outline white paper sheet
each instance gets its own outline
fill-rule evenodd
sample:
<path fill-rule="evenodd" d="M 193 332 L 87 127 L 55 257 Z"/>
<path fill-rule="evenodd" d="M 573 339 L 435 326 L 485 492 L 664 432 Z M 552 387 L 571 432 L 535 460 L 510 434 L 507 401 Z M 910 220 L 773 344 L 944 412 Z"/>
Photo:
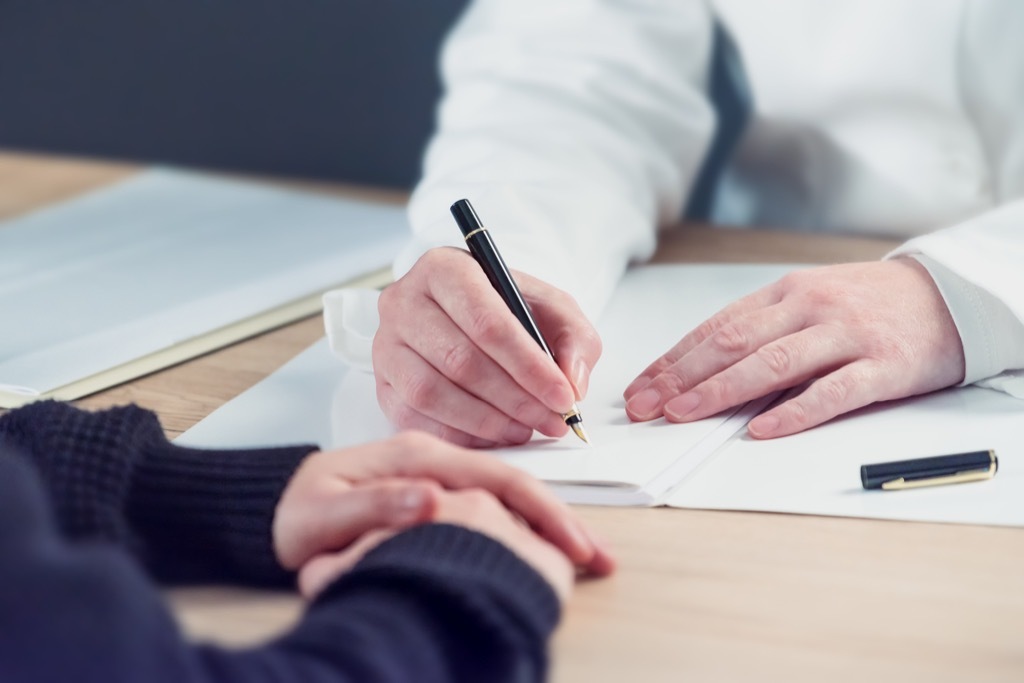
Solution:
<path fill-rule="evenodd" d="M 775 280 L 795 266 L 653 266 L 635 269 L 626 276 L 598 327 L 604 343 L 604 354 L 593 374 L 587 398 L 580 405 L 592 443 L 590 447 L 574 438 L 552 439 L 537 436 L 527 446 L 493 450 L 489 453 L 561 487 L 562 496 L 571 501 L 616 504 L 649 504 L 723 443 L 755 413 L 756 405 L 689 424 L 672 424 L 662 420 L 646 423 L 631 423 L 625 415 L 622 390 L 651 361 L 677 341 L 689 329 L 737 297 Z M 192 444 L 225 446 L 232 443 L 259 444 L 261 439 L 242 438 L 246 422 L 253 422 L 263 439 L 274 443 L 315 438 L 325 447 L 339 447 L 386 436 L 393 432 L 377 407 L 372 375 L 355 370 L 338 374 L 339 361 L 318 345 L 261 384 L 219 410 L 181 438 Z M 296 397 L 294 388 L 310 377 L 337 376 L 329 418 L 324 413 L 327 381 L 318 379 L 310 398 Z M 290 411 L 291 426 L 285 426 L 276 411 Z M 276 426 L 269 433 L 264 427 L 270 423 Z"/>
<path fill-rule="evenodd" d="M 351 201 L 193 173 L 158 168 L 109 187 L 0 225 L 0 316 L 5 334 L 0 335 L 0 389 L 27 395 L 38 395 L 330 287 L 389 264 L 409 233 L 402 208 Z"/>
<path fill-rule="evenodd" d="M 747 510 L 927 521 L 1024 526 L 1024 406 L 1019 399 L 986 388 L 964 387 L 888 404 L 871 406 L 808 431 L 776 440 L 758 441 L 740 435 L 668 495 L 665 504 L 681 507 Z M 862 490 L 858 469 L 864 464 L 990 449 L 996 450 L 1000 470 L 991 481 L 899 491 Z"/>
<path fill-rule="evenodd" d="M 658 503 L 681 507 L 748 510 L 978 524 L 1024 526 L 1024 403 L 1004 394 L 976 387 L 953 389 L 928 396 L 870 407 L 798 435 L 770 441 L 752 441 L 737 424 L 724 425 L 721 419 L 701 425 L 629 424 L 622 411 L 620 393 L 626 382 L 678 336 L 731 299 L 772 280 L 791 266 L 647 266 L 630 272 L 600 325 L 606 354 L 595 371 L 591 394 L 581 407 L 597 447 L 587 448 L 570 437 L 557 442 L 540 438 L 525 447 L 500 451 L 499 455 L 545 479 L 634 483 L 644 487 L 555 487 L 568 500 L 643 505 L 650 504 L 660 489 L 671 489 Z M 394 433 L 375 403 L 372 375 L 344 368 L 322 340 L 271 376 L 217 411 L 179 438 L 179 443 L 217 447 L 313 442 L 327 448 L 351 445 Z M 997 450 L 1001 469 L 992 481 L 926 489 L 889 492 L 862 490 L 859 477 L 860 464 L 990 448 Z M 706 446 L 727 442 L 712 453 L 700 451 L 701 435 Z M 678 457 L 689 447 L 692 457 Z"/>

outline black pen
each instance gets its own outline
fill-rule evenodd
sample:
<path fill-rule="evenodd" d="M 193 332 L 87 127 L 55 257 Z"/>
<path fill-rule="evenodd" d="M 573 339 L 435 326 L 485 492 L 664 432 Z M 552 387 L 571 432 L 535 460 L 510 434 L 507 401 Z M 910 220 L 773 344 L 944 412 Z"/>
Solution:
<path fill-rule="evenodd" d="M 511 311 L 548 356 L 554 360 L 554 356 L 535 322 L 527 305 L 488 232 L 467 199 L 460 199 L 453 204 L 450 209 L 464 237 L 469 250 L 484 271 L 492 285 L 496 289 Z M 565 422 L 579 438 L 588 443 L 589 439 L 583 427 L 581 413 L 574 402 L 569 412 L 562 415 Z"/>
<path fill-rule="evenodd" d="M 895 490 L 978 481 L 992 478 L 998 470 L 998 460 L 993 450 L 978 451 L 865 465 L 861 465 L 861 474 L 862 484 L 865 489 L 876 489 Z"/>

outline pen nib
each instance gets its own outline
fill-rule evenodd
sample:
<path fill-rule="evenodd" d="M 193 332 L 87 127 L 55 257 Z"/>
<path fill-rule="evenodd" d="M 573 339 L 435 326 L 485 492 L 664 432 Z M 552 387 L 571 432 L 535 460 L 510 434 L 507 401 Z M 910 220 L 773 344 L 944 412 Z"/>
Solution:
<path fill-rule="evenodd" d="M 588 444 L 590 444 L 590 441 L 581 421 L 578 421 L 571 424 L 570 426 L 574 433 L 583 441 Z"/>

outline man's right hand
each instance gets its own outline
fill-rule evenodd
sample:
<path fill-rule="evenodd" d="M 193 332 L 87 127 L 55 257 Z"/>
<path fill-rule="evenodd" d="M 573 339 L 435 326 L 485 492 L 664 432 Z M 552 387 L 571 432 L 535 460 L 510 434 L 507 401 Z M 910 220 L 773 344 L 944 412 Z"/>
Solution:
<path fill-rule="evenodd" d="M 453 248 L 438 248 L 425 253 L 406 275 L 384 290 L 379 299 L 380 326 L 373 342 L 373 361 L 379 405 L 398 428 L 423 430 L 459 445 L 479 448 L 523 443 L 530 439 L 534 430 L 551 437 L 565 436 L 568 428 L 560 416 L 585 395 L 590 374 L 602 351 L 599 336 L 570 295 L 520 272 L 513 275 L 559 365 L 554 364 L 513 315 L 469 252 Z"/>

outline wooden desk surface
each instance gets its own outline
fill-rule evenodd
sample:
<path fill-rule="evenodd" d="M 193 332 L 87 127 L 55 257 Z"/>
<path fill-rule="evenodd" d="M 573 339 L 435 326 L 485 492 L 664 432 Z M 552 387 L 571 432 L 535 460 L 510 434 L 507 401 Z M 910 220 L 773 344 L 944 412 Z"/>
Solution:
<path fill-rule="evenodd" d="M 622 564 L 616 577 L 580 583 L 553 643 L 553 680 L 562 682 L 810 680 L 1023 681 L 1024 672 L 1024 530 L 741 512 L 579 507 L 578 511 L 615 548 Z M 78 404 L 94 408 L 132 401 L 157 411 L 170 435 L 178 434 L 294 356 L 323 333 L 317 316 L 82 400 Z M 877 258 L 894 244 L 889 241 L 764 231 L 751 232 L 687 228 L 666 235 L 656 261 L 834 262 Z M 171 599 L 188 632 L 232 644 L 252 643 L 282 630 L 297 616 L 302 606 L 294 596 L 214 587 L 171 591 Z M 135 173 L 134 167 L 14 154 L 0 154 L 0 220 Z M 314 188 L 351 195 L 352 189 L 320 184 Z M 399 201 L 395 193 L 356 192 Z"/>

